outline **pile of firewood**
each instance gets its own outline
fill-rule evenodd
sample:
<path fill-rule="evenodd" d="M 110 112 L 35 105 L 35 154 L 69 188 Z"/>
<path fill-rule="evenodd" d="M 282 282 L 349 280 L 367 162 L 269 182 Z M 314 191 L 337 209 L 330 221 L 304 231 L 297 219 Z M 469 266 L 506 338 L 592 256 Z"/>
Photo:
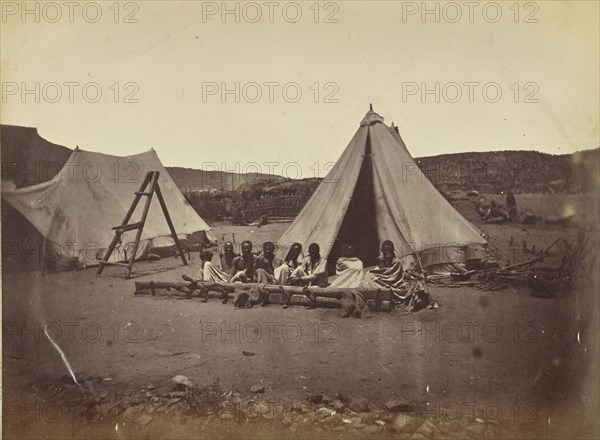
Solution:
<path fill-rule="evenodd" d="M 553 295 L 558 290 L 571 288 L 575 277 L 580 281 L 594 283 L 592 272 L 598 256 L 596 246 L 583 234 L 579 234 L 577 241 L 573 246 L 563 238 L 558 239 L 537 257 L 520 263 L 504 266 L 486 267 L 457 274 L 447 277 L 430 280 L 435 285 L 446 287 L 452 287 L 471 286 L 484 291 L 495 291 L 505 289 L 510 285 L 517 286 L 526 286 L 541 294 Z M 564 252 L 560 266 L 552 266 L 544 265 L 544 260 L 551 256 L 548 251 L 562 241 L 564 245 Z"/>

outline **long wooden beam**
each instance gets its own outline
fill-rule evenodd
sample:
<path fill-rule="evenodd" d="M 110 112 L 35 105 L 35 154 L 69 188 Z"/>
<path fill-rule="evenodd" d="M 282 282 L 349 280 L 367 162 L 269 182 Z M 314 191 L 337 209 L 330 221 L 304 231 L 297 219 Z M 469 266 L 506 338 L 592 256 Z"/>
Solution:
<path fill-rule="evenodd" d="M 155 295 L 157 290 L 174 289 L 174 294 L 188 298 L 192 296 L 191 291 L 199 291 L 204 294 L 206 298 L 211 297 L 223 298 L 223 294 L 234 293 L 237 287 L 246 290 L 253 288 L 259 288 L 271 294 L 269 302 L 287 304 L 308 304 L 312 302 L 318 306 L 338 306 L 339 300 L 347 289 L 337 288 L 308 287 L 267 285 L 255 283 L 206 283 L 147 281 L 135 281 L 135 295 Z M 390 311 L 391 301 L 394 297 L 392 291 L 388 289 L 366 288 L 356 288 L 372 304 L 372 308 L 376 311 L 382 308 Z M 292 298 L 300 295 L 302 302 Z M 209 292 L 219 292 L 210 296 Z"/>
<path fill-rule="evenodd" d="M 320 297 L 339 298 L 343 293 L 350 289 L 338 288 L 332 288 L 289 286 L 267 285 L 256 283 L 210 283 L 200 282 L 195 284 L 198 290 L 203 289 L 214 290 L 219 292 L 224 291 L 232 293 L 238 288 L 250 289 L 253 288 L 261 288 L 271 293 L 282 293 L 283 291 L 296 295 L 306 295 L 306 290 Z M 146 294 L 151 288 L 158 289 L 162 289 L 182 287 L 189 288 L 192 283 L 186 282 L 173 282 L 135 281 L 136 294 Z M 355 289 L 364 295 L 366 299 L 375 299 L 378 295 L 385 300 L 389 300 L 393 292 L 389 289 L 367 288 L 357 288 Z"/>

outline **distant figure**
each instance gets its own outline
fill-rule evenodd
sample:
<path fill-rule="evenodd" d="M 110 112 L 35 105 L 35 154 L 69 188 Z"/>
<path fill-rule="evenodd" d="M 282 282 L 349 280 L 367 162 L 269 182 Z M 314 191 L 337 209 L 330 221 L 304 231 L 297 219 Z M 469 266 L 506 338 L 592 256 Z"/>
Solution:
<path fill-rule="evenodd" d="M 535 224 L 537 220 L 535 215 L 530 210 L 526 210 L 524 214 L 522 220 L 521 218 L 521 223 L 524 224 Z"/>
<path fill-rule="evenodd" d="M 236 210 L 234 210 L 232 214 L 232 225 L 238 225 L 242 226 L 247 225 L 246 217 L 244 211 L 240 209 Z"/>
<path fill-rule="evenodd" d="M 502 211 L 496 201 L 492 199 L 490 205 L 486 214 L 484 217 L 485 222 L 488 223 L 495 224 L 502 223 L 509 218 L 508 213 Z"/>
<path fill-rule="evenodd" d="M 517 216 L 517 206 L 516 199 L 512 191 L 508 191 L 506 197 L 506 206 L 508 210 L 508 215 L 510 220 L 514 220 Z"/>
<path fill-rule="evenodd" d="M 257 226 L 259 228 L 264 225 L 270 224 L 269 223 L 268 216 L 264 215 L 262 215 L 259 220 Z"/>
<path fill-rule="evenodd" d="M 484 198 L 480 198 L 478 201 L 477 206 L 477 210 L 480 216 L 483 218 L 486 216 L 489 209 L 489 202 Z"/>

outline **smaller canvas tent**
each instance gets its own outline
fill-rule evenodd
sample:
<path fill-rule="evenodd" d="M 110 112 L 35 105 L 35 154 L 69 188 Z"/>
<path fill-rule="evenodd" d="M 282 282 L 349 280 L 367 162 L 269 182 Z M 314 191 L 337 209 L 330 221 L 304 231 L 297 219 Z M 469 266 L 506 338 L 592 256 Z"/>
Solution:
<path fill-rule="evenodd" d="M 432 271 L 451 267 L 465 262 L 469 245 L 478 246 L 487 243 L 480 231 L 460 215 L 454 208 L 437 190 L 419 169 L 395 127 L 386 126 L 382 117 L 371 110 L 366 114 L 354 136 L 330 172 L 323 180 L 295 220 L 279 240 L 279 247 L 285 251 L 295 242 L 301 243 L 304 250 L 313 242 L 320 245 L 322 255 L 328 259 L 331 273 L 338 255 L 340 243 L 352 244 L 358 256 L 366 266 L 374 265 L 382 241 L 391 240 L 395 245 L 398 256 L 410 258 L 415 254 L 419 255 L 421 262 Z"/>
<path fill-rule="evenodd" d="M 19 189 L 3 185 L 1 198 L 31 223 L 44 240 L 42 244 L 26 243 L 27 237 L 12 237 L 19 248 L 36 249 L 47 263 L 76 260 L 81 266 L 95 263 L 100 259 L 114 236 L 113 226 L 120 225 L 147 171 L 160 171 L 159 184 L 176 231 L 186 246 L 208 241 L 210 228 L 187 202 L 153 150 L 140 154 L 122 157 L 90 152 L 76 149 L 57 175 L 49 181 Z M 151 253 L 169 253 L 173 251 L 174 243 L 158 201 L 153 198 L 136 256 L 137 260 Z M 130 231 L 123 234 L 121 244 L 113 254 L 112 261 L 120 261 L 127 259 L 136 231 Z M 129 223 L 139 221 L 145 199 L 137 207 Z"/>

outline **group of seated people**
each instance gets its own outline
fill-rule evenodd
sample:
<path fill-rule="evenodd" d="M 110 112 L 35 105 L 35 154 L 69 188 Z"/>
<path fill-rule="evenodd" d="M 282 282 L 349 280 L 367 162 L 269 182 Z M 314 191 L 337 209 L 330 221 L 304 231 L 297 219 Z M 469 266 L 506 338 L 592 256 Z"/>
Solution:
<path fill-rule="evenodd" d="M 503 223 L 507 221 L 514 221 L 518 215 L 516 200 L 514 194 L 510 191 L 508 191 L 506 197 L 506 205 L 501 205 L 493 199 L 489 202 L 484 198 L 480 199 L 477 204 L 477 210 L 479 214 L 484 220 L 487 223 L 497 224 L 498 223 Z"/>
<path fill-rule="evenodd" d="M 354 248 L 350 244 L 341 245 L 340 256 L 336 262 L 336 276 L 330 284 L 326 258 L 320 255 L 320 246 L 316 243 L 309 244 L 308 255 L 304 258 L 301 243 L 294 243 L 290 248 L 284 261 L 275 255 L 275 244 L 269 241 L 263 244 L 262 252 L 254 253 L 252 242 L 246 240 L 241 243 L 241 254 L 235 253 L 233 242 L 226 242 L 220 255 L 220 268 L 213 264 L 213 253 L 207 250 L 200 253 L 201 263 L 197 276 L 194 278 L 184 275 L 184 279 L 195 282 L 234 283 L 254 283 L 287 286 L 306 286 L 353 288 L 362 286 L 365 275 L 362 261 L 354 255 Z M 376 287 L 398 288 L 407 276 L 403 269 L 401 260 L 396 256 L 394 243 L 386 239 L 381 245 L 381 254 L 376 261 L 376 267 L 368 271 L 370 285 Z"/>
<path fill-rule="evenodd" d="M 184 279 L 197 282 L 238 283 L 254 283 L 305 286 L 314 285 L 325 287 L 327 283 L 326 259 L 321 257 L 319 244 L 314 243 L 309 246 L 308 256 L 302 258 L 302 245 L 298 243 L 292 245 L 284 261 L 275 255 L 275 245 L 271 242 L 265 242 L 259 255 L 254 253 L 252 242 L 246 240 L 241 243 L 241 254 L 235 254 L 233 242 L 226 242 L 220 255 L 220 268 L 212 263 L 213 253 L 205 250 L 200 253 L 201 263 L 196 279 L 184 276 Z"/>
<path fill-rule="evenodd" d="M 327 259 L 321 256 L 319 244 L 315 243 L 310 244 L 307 257 L 303 256 L 301 243 L 294 243 L 290 248 L 284 261 L 275 255 L 275 245 L 271 242 L 265 242 L 262 247 L 262 252 L 254 253 L 252 243 L 246 240 L 241 243 L 241 254 L 235 253 L 233 242 L 226 242 L 220 255 L 220 268 L 212 262 L 214 254 L 208 250 L 200 251 L 201 265 L 195 278 L 183 274 L 183 279 L 190 282 L 190 286 L 178 288 L 190 295 L 199 287 L 197 283 L 240 283 L 241 293 L 243 284 L 252 283 L 284 286 L 299 286 L 307 288 L 311 286 L 340 288 L 346 291 L 361 287 L 391 289 L 395 294 L 396 301 L 411 301 L 410 308 L 415 299 L 422 301 L 420 294 L 426 292 L 423 282 L 425 273 L 417 256 L 409 269 L 404 271 L 401 260 L 396 256 L 394 243 L 386 239 L 381 246 L 381 254 L 376 260 L 376 267 L 365 272 L 362 261 L 355 256 L 355 251 L 351 245 L 345 244 L 340 247 L 335 269 L 335 278 L 329 283 Z M 289 306 L 292 294 L 283 290 L 285 303 L 284 308 Z M 222 292 L 223 303 L 228 303 L 229 296 L 225 288 Z M 207 294 L 203 302 L 208 300 Z M 309 308 L 315 308 L 313 303 Z M 268 296 L 264 304 L 268 303 Z"/>

